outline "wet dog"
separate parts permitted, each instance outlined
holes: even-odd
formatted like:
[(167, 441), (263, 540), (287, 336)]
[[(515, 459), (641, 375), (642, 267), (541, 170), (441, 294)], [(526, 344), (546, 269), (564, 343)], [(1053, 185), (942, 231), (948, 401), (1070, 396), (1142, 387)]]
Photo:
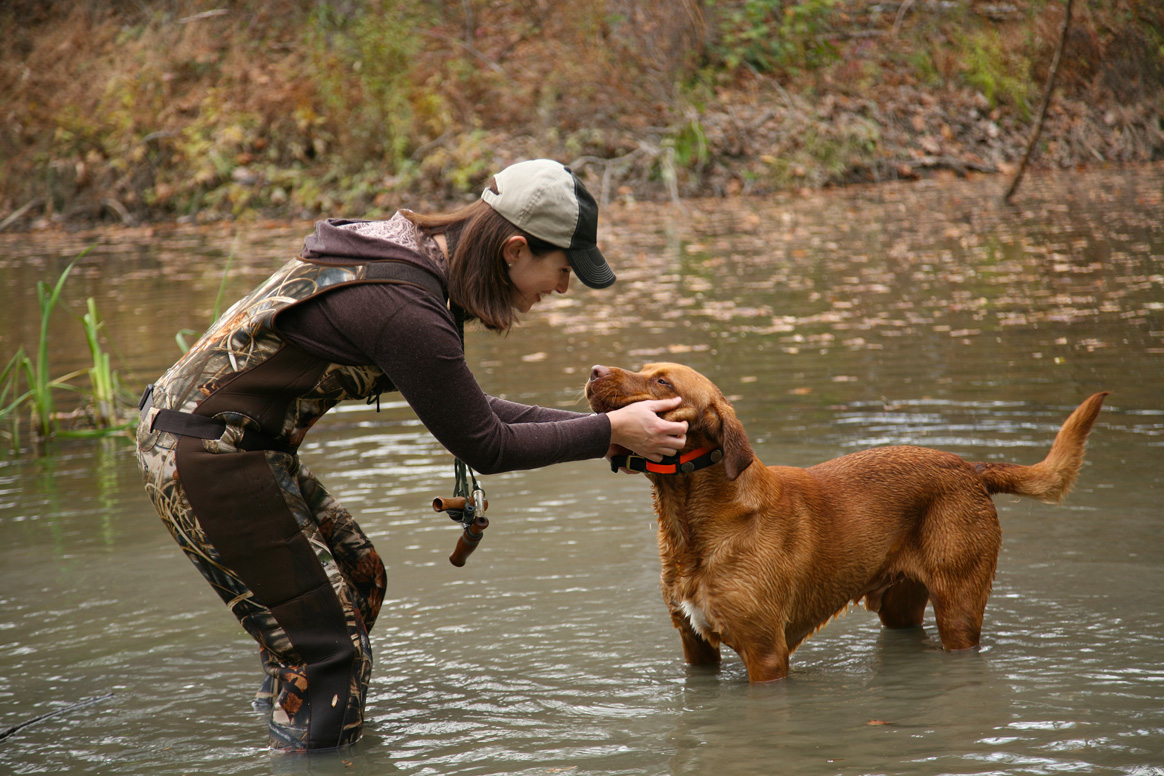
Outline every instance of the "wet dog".
[(1071, 486), (1082, 463), (1085, 441), (1107, 393), (1094, 394), (1075, 410), (1060, 429), (1045, 460), (1032, 466), (999, 463), (971, 463), (953, 454), (912, 446), (881, 447), (846, 455), (806, 469), (763, 465), (756, 457), (730, 403), (712, 382), (691, 368), (675, 364), (651, 364), (636, 372), (595, 365), (585, 391), (594, 412), (610, 411), (639, 400), (682, 396), (683, 403), (663, 417), (689, 423), (686, 448), (658, 465), (636, 456), (615, 456), (613, 465), (646, 472), (652, 486), (662, 567), (661, 588), (674, 625), (680, 632), (686, 661), (693, 664), (718, 664), (723, 643), (740, 654), (752, 683), (785, 678), (791, 653), (802, 641), (851, 604), (862, 601), (889, 628), (920, 627), (927, 602), (932, 602), (942, 646), (949, 651), (977, 647), (1001, 543), (1001, 529), (991, 495), (1004, 492), (1056, 503)]

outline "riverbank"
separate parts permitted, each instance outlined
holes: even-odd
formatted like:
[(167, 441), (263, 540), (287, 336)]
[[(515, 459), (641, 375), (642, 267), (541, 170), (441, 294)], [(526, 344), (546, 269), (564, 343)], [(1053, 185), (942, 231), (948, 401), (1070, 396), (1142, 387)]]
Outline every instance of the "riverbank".
[[(472, 196), (488, 173), (522, 157), (551, 156), (572, 164), (605, 202), (749, 194), (948, 174), (1011, 174), (1025, 148), (1063, 22), (1063, 2), (902, 4), (853, 0), (685, 0), (665, 5), (629, 0), (590, 4), (586, 11), (519, 2), (407, 4), (386, 0), (344, 0), (328, 3), (155, 0), (111, 10), (103, 2), (17, 2), (0, 13), (0, 34), (11, 43), (0, 55), (0, 225), (10, 230), (91, 224), (385, 214), (399, 207), (444, 208)], [(1146, 0), (1114, 0), (1076, 6), (1054, 95), (1031, 168), (1164, 159), (1164, 7)]]

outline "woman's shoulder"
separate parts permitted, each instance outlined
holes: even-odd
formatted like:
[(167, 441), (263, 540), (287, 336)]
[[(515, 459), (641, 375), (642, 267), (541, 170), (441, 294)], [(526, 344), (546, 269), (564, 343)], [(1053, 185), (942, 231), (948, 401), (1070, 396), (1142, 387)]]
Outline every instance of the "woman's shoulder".
[(358, 234), (364, 237), (388, 241), (401, 246), (415, 249), (418, 247), (417, 230), (413, 223), (399, 211), (387, 220), (337, 220), (331, 222), (338, 228)]
[(382, 258), (399, 258), (401, 251), (415, 255), (418, 263), (441, 275), (447, 275), (447, 262), (442, 251), (433, 239), (421, 230), (401, 211), (386, 220), (367, 220), (332, 218), (317, 223), (314, 233), (306, 239), (300, 258), (311, 262), (326, 257), (341, 257), (358, 261), (375, 261)]
[(346, 221), (341, 227), (367, 238), (389, 242), (395, 245), (417, 252), (443, 272), (447, 269), (444, 253), (433, 239), (419, 228), (403, 211), (398, 211), (388, 220)]

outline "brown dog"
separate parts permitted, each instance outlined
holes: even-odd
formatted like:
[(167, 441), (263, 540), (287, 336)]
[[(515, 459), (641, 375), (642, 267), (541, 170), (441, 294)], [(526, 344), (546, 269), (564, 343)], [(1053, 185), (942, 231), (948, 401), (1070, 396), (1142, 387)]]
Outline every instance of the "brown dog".
[(718, 663), (721, 642), (740, 654), (752, 683), (785, 678), (792, 650), (834, 616), (860, 600), (889, 628), (920, 627), (927, 602), (932, 601), (943, 648), (955, 650), (977, 647), (1001, 542), (1001, 531), (991, 494), (1010, 493), (1056, 503), (1071, 486), (1082, 463), (1085, 440), (1107, 393), (1094, 394), (1072, 413), (1059, 432), (1044, 462), (1031, 466), (996, 463), (970, 463), (953, 454), (912, 446), (881, 447), (847, 455), (806, 469), (763, 465), (756, 459), (734, 410), (719, 389), (700, 373), (678, 364), (651, 364), (638, 373), (601, 366), (593, 367), (585, 393), (595, 412), (611, 411), (634, 401), (682, 396), (683, 404), (663, 417), (688, 423), (687, 445), (679, 455), (658, 465), (636, 456), (617, 456), (612, 463), (648, 473), (659, 525), (662, 593), (690, 664)]

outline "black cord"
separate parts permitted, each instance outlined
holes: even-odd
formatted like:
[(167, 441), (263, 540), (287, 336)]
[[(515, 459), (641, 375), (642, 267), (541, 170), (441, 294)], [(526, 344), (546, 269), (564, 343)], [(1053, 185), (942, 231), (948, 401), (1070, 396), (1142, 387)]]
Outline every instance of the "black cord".
[(83, 701), (52, 711), (45, 713), (24, 722), (8, 728), (0, 732), (0, 741), (4, 740), (16, 732), (24, 728), (51, 717), (55, 716), (90, 706), (113, 697), (114, 693), (110, 692), (104, 695)]

